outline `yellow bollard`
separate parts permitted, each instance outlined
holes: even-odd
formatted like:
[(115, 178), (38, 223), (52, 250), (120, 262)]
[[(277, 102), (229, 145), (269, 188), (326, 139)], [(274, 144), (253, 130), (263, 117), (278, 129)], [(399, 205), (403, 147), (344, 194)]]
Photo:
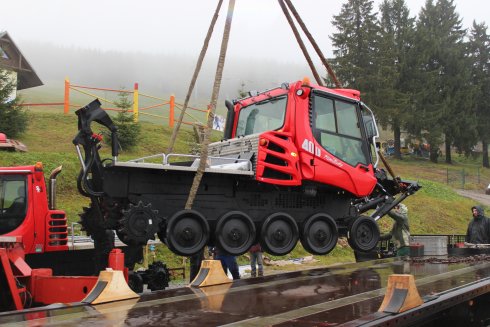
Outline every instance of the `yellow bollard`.
[(70, 87), (70, 82), (67, 76), (65, 79), (65, 83), (64, 102), (64, 113), (65, 115), (69, 113), (69, 109)]
[(133, 116), (134, 122), (136, 122), (137, 124), (139, 117), (139, 96), (138, 83), (134, 83), (133, 100)]

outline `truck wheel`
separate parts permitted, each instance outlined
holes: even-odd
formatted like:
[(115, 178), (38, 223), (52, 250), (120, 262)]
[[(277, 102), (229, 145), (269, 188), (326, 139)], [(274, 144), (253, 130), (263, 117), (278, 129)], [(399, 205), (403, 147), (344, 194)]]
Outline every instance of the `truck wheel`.
[(261, 244), (265, 252), (275, 255), (280, 256), (290, 253), (297, 243), (299, 236), (298, 227), (294, 219), (286, 213), (278, 212), (280, 213), (275, 213), (269, 216), (264, 222), (261, 229)]
[(209, 225), (204, 216), (198, 212), (193, 210), (181, 210), (173, 215), (168, 221), (166, 233), (166, 243), (169, 249), (176, 254), (183, 256), (190, 256), (197, 253), (202, 250), (209, 240), (210, 234)]
[(317, 213), (308, 218), (303, 225), (301, 236), (301, 242), (304, 248), (310, 253), (318, 255), (323, 255), (327, 254), (333, 250), (337, 244), (338, 236), (337, 224), (333, 218), (326, 214), (321, 213)]
[(359, 251), (364, 252), (368, 252), (374, 249), (379, 241), (380, 233), (379, 228), (373, 218), (366, 216), (361, 215), (353, 220), (352, 221), (349, 226), (347, 236), (349, 244), (353, 249)]
[(244, 213), (239, 211), (230, 211), (222, 216), (219, 220), (216, 227), (215, 235), (219, 248), (232, 255), (237, 256), (244, 254), (254, 244), (256, 236), (256, 231), (254, 223), (250, 217)]

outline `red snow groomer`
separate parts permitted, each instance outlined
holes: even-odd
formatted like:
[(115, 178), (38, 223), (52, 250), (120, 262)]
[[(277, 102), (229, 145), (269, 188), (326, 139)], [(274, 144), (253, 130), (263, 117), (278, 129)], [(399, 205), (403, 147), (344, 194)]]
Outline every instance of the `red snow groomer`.
[[(346, 236), (352, 248), (359, 251), (369, 251), (375, 247), (379, 238), (379, 231), (376, 221), (405, 198), (420, 189), (417, 183), (388, 177), (384, 170), (377, 168), (379, 154), (375, 145), (378, 133), (373, 113), (360, 99), (360, 91), (345, 89), (331, 89), (311, 84), (307, 81), (298, 81), (263, 92), (250, 93), (250, 97), (226, 102), (228, 111), (223, 140), (210, 144), (207, 166), (191, 211), (184, 208), (200, 158), (188, 155), (160, 154), (123, 162), (118, 159), (117, 136), (116, 128), (97, 100), (78, 110), (79, 132), (74, 140), (82, 167), (79, 182), (80, 192), (92, 199), (91, 208), (83, 214), (82, 221), (88, 228), (108, 228), (116, 230), (119, 238), (128, 244), (143, 245), (156, 234), (176, 254), (188, 256), (199, 252), (207, 244), (216, 245), (233, 255), (243, 254), (258, 240), (266, 252), (276, 255), (284, 255), (290, 252), (300, 240), (305, 249), (314, 254), (328, 254), (335, 246), (339, 236)], [(112, 130), (112, 158), (103, 160), (99, 156), (100, 140), (90, 128), (93, 120)]]

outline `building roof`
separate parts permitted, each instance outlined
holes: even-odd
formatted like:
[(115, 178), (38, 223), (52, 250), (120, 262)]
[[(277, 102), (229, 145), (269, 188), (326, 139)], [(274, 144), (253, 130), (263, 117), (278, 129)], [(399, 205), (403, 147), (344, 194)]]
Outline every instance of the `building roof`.
[(0, 68), (17, 72), (17, 89), (20, 90), (43, 85), (42, 81), (40, 79), (32, 67), (11, 38), (7, 32), (0, 32)]

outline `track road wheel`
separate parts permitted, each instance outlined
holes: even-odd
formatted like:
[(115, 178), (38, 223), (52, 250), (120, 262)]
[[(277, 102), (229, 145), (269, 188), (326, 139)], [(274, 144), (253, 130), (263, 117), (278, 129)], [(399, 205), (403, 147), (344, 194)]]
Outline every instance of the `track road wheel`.
[(365, 216), (361, 215), (353, 220), (350, 224), (348, 230), (347, 238), (350, 246), (355, 250), (363, 252), (368, 252), (374, 249), (379, 241), (380, 233), (379, 228), (377, 224), (372, 217)]
[(158, 211), (151, 208), (151, 204), (144, 205), (143, 201), (139, 201), (137, 205), (130, 204), (128, 210), (122, 210), (123, 217), (120, 221), (120, 227), (118, 230), (118, 237), (125, 243), (129, 245), (146, 245), (149, 239), (155, 239), (155, 234), (158, 230), (158, 227), (162, 219), (158, 217)]
[(237, 256), (244, 254), (255, 243), (256, 231), (254, 223), (250, 217), (244, 213), (239, 211), (230, 211), (222, 216), (218, 221), (216, 228), (215, 235), (218, 247), (222, 249), (226, 252), (232, 255)]
[(326, 214), (318, 213), (310, 217), (304, 222), (300, 239), (303, 246), (310, 254), (323, 255), (327, 254), (333, 250), (337, 244), (338, 236), (337, 224), (333, 218)]
[(183, 256), (190, 256), (195, 254), (202, 250), (209, 240), (210, 234), (209, 225), (204, 216), (198, 212), (193, 210), (181, 210), (173, 215), (168, 221), (166, 233), (166, 243), (169, 249), (176, 254)]
[(261, 229), (261, 235), (260, 242), (265, 252), (274, 255), (280, 256), (290, 253), (297, 243), (299, 236), (298, 227), (294, 219), (286, 213), (278, 212), (280, 213), (275, 213), (269, 216), (264, 222)]

